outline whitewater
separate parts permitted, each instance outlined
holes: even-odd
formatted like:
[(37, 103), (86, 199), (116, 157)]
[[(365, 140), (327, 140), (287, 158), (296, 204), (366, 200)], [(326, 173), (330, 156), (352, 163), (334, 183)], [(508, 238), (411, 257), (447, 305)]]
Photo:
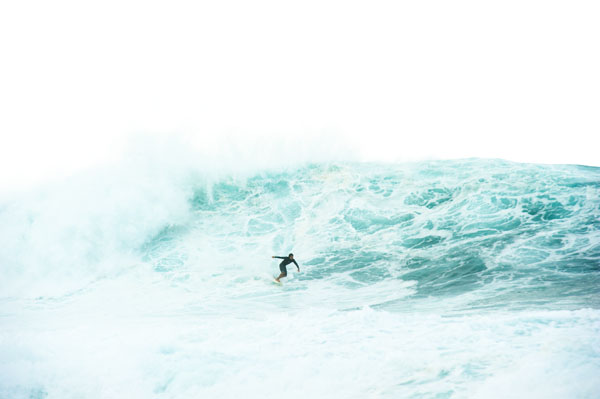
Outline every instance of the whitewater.
[[(20, 399), (119, 398), (585, 398), (600, 398), (600, 167), (591, 166), (524, 164), (495, 159), (469, 159), (402, 163), (306, 162), (288, 166), (216, 173), (201, 162), (177, 163), (153, 159), (133, 167), (94, 169), (26, 191), (2, 195), (0, 209), (0, 398)], [(290, 267), (281, 287), (271, 282), (280, 269), (273, 255), (284, 256), (293, 251), (302, 271)]]

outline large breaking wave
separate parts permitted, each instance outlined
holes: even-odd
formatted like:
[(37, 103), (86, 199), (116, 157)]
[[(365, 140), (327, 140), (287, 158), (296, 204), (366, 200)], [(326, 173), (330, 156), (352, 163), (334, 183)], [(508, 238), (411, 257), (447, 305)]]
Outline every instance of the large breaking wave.
[[(452, 398), (483, 397), (596, 398), (600, 388), (600, 167), (520, 164), (497, 160), (470, 159), (399, 164), (355, 163), (311, 163), (285, 168), (208, 176), (201, 168), (145, 166), (144, 172), (123, 170), (83, 175), (3, 203), (0, 210), (1, 262), (0, 396), (12, 398), (129, 397), (307, 397), (377, 397)], [(291, 272), (281, 288), (269, 280), (279, 270), (272, 256), (294, 251), (302, 273)]]

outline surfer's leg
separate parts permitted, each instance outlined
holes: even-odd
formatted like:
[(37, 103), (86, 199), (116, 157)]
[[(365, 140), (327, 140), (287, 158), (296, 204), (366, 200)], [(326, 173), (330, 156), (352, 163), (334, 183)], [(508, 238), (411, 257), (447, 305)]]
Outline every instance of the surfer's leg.
[(285, 266), (280, 266), (281, 273), (280, 274), (275, 280), (279, 282), (281, 278), (286, 277), (287, 275), (287, 270)]

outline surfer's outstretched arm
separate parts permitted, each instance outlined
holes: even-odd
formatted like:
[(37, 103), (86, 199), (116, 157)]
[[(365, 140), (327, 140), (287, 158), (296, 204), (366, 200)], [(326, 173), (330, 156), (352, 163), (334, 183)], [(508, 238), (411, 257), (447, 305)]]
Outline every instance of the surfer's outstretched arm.
[(272, 256), (272, 258), (285, 259), (289, 258), (288, 257), (276, 256)]
[(300, 271), (299, 266), (295, 260), (293, 260), (293, 263), (296, 265), (298, 272)]

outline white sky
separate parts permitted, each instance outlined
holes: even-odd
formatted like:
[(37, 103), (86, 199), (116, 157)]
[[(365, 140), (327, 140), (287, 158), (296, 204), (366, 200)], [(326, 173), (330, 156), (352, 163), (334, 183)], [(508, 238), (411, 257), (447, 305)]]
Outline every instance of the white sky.
[(355, 149), (363, 160), (402, 160), (467, 157), (496, 157), (527, 162), (600, 164), (598, 146), (600, 126), (600, 3), (596, 1), (266, 1), (27, 1), (0, 2), (0, 185), (28, 182), (82, 168), (114, 155), (122, 145), (124, 135), (143, 132), (181, 132), (203, 138), (229, 131), (280, 138), (304, 134), (313, 138), (324, 132), (334, 132), (344, 144)]

